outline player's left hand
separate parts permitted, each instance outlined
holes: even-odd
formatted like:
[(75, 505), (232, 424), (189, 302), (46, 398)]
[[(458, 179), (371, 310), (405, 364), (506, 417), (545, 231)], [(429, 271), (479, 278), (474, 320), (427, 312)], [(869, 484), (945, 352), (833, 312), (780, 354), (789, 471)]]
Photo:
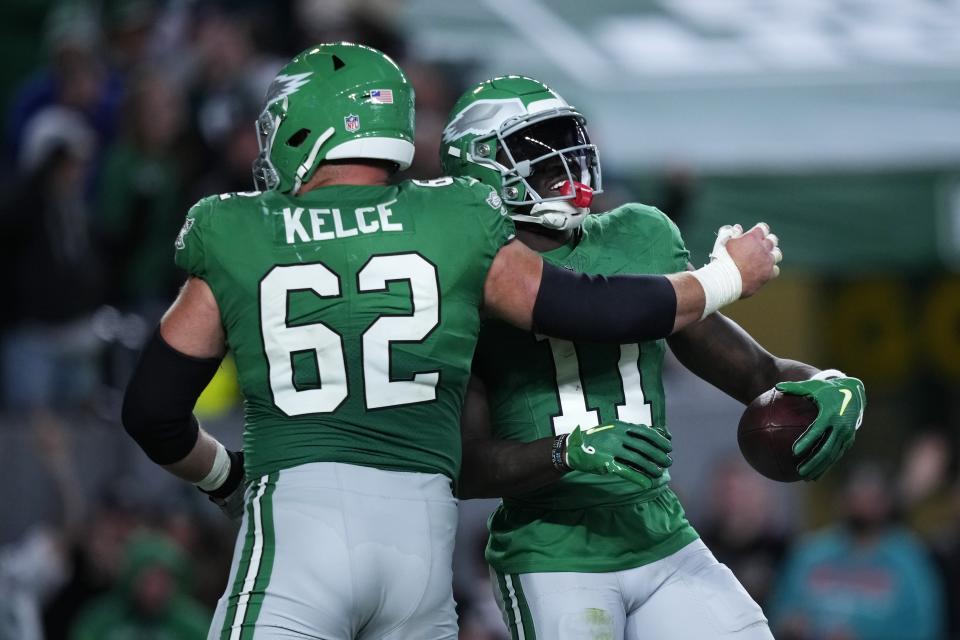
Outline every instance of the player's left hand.
[(793, 445), (793, 454), (802, 461), (797, 470), (805, 480), (817, 480), (853, 445), (856, 431), (861, 425), (866, 404), (864, 384), (858, 379), (850, 377), (838, 377), (826, 379), (812, 379), (804, 381), (777, 383), (776, 388), (781, 392), (810, 398), (819, 408), (818, 416)]
[(237, 522), (242, 518), (244, 510), (246, 485), (244, 474), (244, 456), (243, 451), (228, 451), (231, 462), (231, 472), (221, 488), (209, 492), (200, 490), (207, 495), (210, 501), (217, 505), (230, 520)]
[(650, 426), (618, 422), (584, 430), (578, 426), (566, 438), (566, 460), (569, 467), (574, 470), (600, 475), (613, 474), (635, 483), (645, 489), (651, 488), (656, 480), (663, 475), (665, 468), (673, 463), (669, 454), (672, 448), (669, 438)]

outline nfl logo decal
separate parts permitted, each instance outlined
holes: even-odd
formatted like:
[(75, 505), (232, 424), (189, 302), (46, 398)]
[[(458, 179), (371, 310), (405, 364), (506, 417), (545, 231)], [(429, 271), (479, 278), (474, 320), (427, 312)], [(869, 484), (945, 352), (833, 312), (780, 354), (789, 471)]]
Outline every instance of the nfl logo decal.
[(358, 115), (350, 114), (344, 118), (345, 127), (347, 131), (353, 132), (359, 130), (360, 126), (360, 119)]
[(376, 104), (393, 104), (393, 93), (391, 89), (372, 89), (369, 94), (369, 102)]

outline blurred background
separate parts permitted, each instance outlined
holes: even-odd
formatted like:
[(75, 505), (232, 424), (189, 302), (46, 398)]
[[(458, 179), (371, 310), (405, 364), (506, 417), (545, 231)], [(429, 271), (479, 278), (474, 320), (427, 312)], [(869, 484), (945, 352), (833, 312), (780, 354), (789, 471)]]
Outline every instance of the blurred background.
[[(766, 480), (744, 465), (734, 437), (742, 407), (669, 361), (666, 376), (668, 418), (675, 445), (674, 486), (706, 542), (763, 605), (778, 638), (839, 640), (960, 638), (960, 162), (960, 0), (554, 0), (281, 0), (277, 1), (117, 0), (74, 2), (4, 0), (0, 13), (0, 104), (4, 118), (0, 154), (0, 261), (9, 277), (0, 316), (0, 638), (203, 638), (210, 613), (225, 584), (235, 531), (196, 491), (153, 466), (119, 427), (119, 401), (138, 349), (185, 277), (172, 264), (172, 243), (188, 206), (206, 194), (251, 189), (250, 165), (257, 151), (253, 125), (267, 84), (286, 59), (314, 42), (346, 39), (372, 45), (396, 57), (417, 91), (417, 155), (408, 177), (436, 177), (439, 131), (454, 100), (471, 82), (515, 72), (543, 79), (584, 112), (601, 153), (606, 191), (596, 211), (634, 200), (659, 206), (680, 225), (696, 264), (703, 263), (720, 223), (768, 221), (780, 236), (787, 258), (782, 278), (754, 298), (729, 311), (772, 352), (862, 377), (870, 402), (855, 449), (818, 484), (783, 485)], [(463, 639), (506, 638), (483, 567), (484, 523), (494, 501), (464, 501), (455, 575)], [(243, 415), (229, 358), (196, 408), (205, 426), (229, 446), (239, 447)]]

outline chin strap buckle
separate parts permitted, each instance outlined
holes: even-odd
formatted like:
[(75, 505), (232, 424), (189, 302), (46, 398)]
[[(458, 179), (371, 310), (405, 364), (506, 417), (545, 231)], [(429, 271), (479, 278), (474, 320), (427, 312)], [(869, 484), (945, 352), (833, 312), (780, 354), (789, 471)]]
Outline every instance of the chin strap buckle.
[(582, 183), (574, 181), (566, 180), (560, 186), (559, 191), (562, 196), (573, 196), (571, 201), (574, 206), (578, 208), (587, 208), (591, 205), (594, 193), (592, 188)]

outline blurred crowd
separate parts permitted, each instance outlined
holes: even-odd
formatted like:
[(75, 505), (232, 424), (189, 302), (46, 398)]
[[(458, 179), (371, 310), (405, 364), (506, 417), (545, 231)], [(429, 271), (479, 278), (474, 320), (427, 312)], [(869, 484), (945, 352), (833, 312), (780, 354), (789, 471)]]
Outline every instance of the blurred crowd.
[[(137, 350), (184, 279), (172, 262), (172, 242), (190, 204), (206, 194), (251, 189), (250, 166), (258, 151), (253, 125), (267, 84), (286, 59), (315, 41), (355, 40), (381, 49), (399, 61), (416, 88), (418, 153), (408, 177), (438, 176), (436, 148), (445, 115), (463, 87), (465, 70), (412, 58), (392, 1), (304, 0), (230, 2), (107, 0), (95, 3), (23, 3), (18, 17), (36, 36), (19, 40), (23, 56), (44, 62), (4, 88), (5, 127), (0, 165), (0, 228), (6, 242), (0, 258), (11, 277), (0, 313), (0, 455), (8, 485), (28, 481), (8, 471), (29, 468), (34, 491), (16, 487), (3, 495), (20, 500), (12, 508), (31, 515), (0, 524), (0, 640), (152, 638), (203, 638), (214, 603), (226, 583), (234, 535), (232, 527), (188, 485), (169, 482), (157, 468), (141, 471), (118, 423), (119, 399)], [(767, 612), (779, 639), (839, 640), (960, 638), (960, 495), (953, 441), (937, 429), (919, 434), (895, 470), (862, 463), (848, 468), (842, 491), (817, 497), (821, 516), (788, 528), (772, 517), (770, 486), (737, 458), (720, 460), (707, 488), (709, 510), (693, 522), (720, 560), (727, 563)], [(463, 639), (490, 640), (506, 637), (483, 570), (480, 524), (467, 537), (466, 565), (457, 568)], [(667, 175), (659, 205), (682, 224), (692, 178), (682, 172)], [(239, 417), (228, 410), (219, 420), (239, 438)]]

